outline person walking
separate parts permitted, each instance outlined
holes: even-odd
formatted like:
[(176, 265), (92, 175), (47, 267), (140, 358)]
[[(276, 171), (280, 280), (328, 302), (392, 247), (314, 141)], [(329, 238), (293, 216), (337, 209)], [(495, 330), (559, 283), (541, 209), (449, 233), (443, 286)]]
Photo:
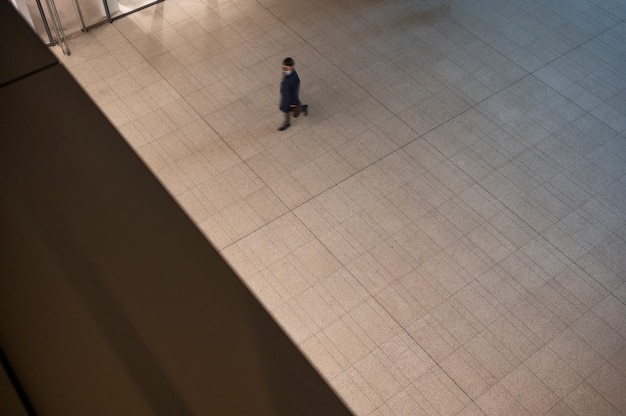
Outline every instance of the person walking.
[(294, 117), (298, 117), (301, 112), (304, 116), (308, 116), (308, 105), (301, 105), (299, 98), (299, 92), (300, 80), (298, 75), (294, 68), (295, 64), (294, 60), (288, 56), (282, 63), (282, 72), (283, 74), (280, 89), (281, 99), (279, 108), (285, 115), (284, 124), (277, 130), (283, 131), (290, 127), (291, 112), (293, 112)]

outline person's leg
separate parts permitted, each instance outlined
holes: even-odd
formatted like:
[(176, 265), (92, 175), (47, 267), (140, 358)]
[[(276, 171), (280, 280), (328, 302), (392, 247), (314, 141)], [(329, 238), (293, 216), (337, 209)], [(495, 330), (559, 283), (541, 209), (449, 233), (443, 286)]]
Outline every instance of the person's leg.
[(305, 118), (308, 114), (308, 105), (304, 104), (302, 105), (301, 106), (301, 112), (304, 114)]
[(284, 113), (285, 117), (284, 123), (279, 129), (279, 131), (283, 131), (290, 127), (290, 112), (286, 112)]

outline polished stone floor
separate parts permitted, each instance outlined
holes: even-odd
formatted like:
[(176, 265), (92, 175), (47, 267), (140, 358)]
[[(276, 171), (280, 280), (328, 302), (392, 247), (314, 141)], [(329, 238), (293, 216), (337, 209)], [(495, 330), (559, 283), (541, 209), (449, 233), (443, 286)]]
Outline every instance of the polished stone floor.
[[(60, 58), (145, 162), (349, 406), (356, 415), (503, 416), (626, 416), (626, 3), (622, 0), (231, 0), (170, 0), (70, 40), (71, 56)], [(311, 113), (294, 120), (288, 131), (276, 131), (283, 118), (277, 107), (281, 60), (292, 55), (302, 82), (301, 97)]]

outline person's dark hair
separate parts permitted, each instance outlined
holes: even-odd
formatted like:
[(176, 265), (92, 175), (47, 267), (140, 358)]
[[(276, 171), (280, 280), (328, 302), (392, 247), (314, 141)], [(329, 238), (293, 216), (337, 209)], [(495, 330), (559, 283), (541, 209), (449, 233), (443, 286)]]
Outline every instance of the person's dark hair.
[(288, 57), (283, 60), (282, 65), (289, 66), (294, 66), (295, 62), (294, 61), (291, 57)]

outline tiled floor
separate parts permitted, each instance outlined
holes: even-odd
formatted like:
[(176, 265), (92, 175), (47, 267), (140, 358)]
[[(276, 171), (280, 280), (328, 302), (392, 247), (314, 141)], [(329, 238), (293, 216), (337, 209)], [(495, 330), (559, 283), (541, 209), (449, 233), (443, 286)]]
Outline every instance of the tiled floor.
[[(169, 0), (70, 41), (72, 56), (61, 59), (150, 167), (357, 415), (502, 416), (533, 415), (568, 416), (626, 416), (626, 29), (624, 0), (343, 0)], [(296, 119), (287, 132), (275, 131), (283, 119), (277, 108), (281, 59), (293, 56), (302, 81), (301, 97), (310, 107), (309, 117)]]

